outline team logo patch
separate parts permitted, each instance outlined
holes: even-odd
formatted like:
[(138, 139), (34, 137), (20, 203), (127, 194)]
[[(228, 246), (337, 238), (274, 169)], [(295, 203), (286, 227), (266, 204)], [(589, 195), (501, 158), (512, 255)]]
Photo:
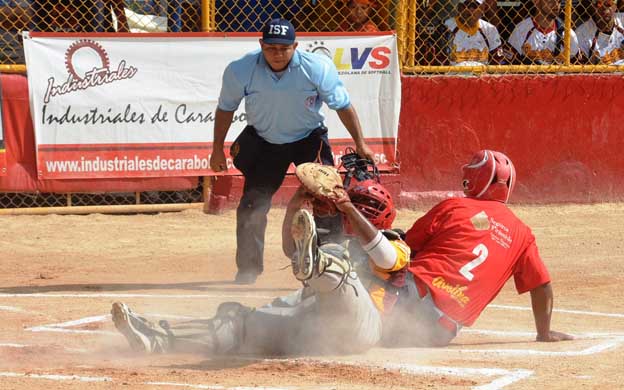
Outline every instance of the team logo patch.
[(490, 224), (489, 219), (487, 215), (484, 211), (482, 211), (477, 214), (473, 216), (470, 220), (474, 228), (478, 231), (482, 231), (489, 230), (490, 228)]

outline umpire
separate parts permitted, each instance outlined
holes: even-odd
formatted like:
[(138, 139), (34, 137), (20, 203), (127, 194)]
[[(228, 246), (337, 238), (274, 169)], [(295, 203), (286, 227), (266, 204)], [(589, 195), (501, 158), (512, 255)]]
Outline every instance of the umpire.
[[(242, 198), (237, 209), (237, 245), (236, 262), (238, 269), (235, 282), (241, 284), (253, 284), (259, 274), (263, 273), (263, 256), (265, 231), (273, 194), (279, 189), (291, 163), (298, 164), (319, 160), (324, 164), (333, 165), (333, 158), (324, 121), (324, 116), (320, 111), (323, 102), (336, 111), (341, 121), (353, 138), (359, 156), (373, 159), (373, 153), (364, 141), (356, 112), (332, 61), (325, 56), (297, 50), (294, 26), (286, 19), (273, 19), (264, 26), (259, 44), (261, 48), (229, 64), (224, 71), (221, 90), (215, 117), (213, 150), (210, 160), (211, 169), (217, 173), (227, 169), (224, 148), (224, 141), (240, 102), (244, 97), (247, 125), (230, 148), (234, 164), (243, 174), (245, 179)], [(328, 228), (332, 232), (341, 221), (335, 217), (317, 218), (317, 226)]]

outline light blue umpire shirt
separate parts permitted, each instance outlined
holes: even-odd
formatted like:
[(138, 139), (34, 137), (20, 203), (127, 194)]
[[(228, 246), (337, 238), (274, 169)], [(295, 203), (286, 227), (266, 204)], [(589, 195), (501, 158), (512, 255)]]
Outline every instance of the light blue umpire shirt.
[(244, 97), (248, 125), (252, 125), (260, 136), (270, 143), (277, 144), (291, 143), (305, 138), (315, 129), (322, 125), (325, 117), (320, 111), (323, 101), (330, 108), (336, 110), (347, 108), (350, 104), (349, 96), (332, 61), (327, 56), (296, 50), (287, 68), (280, 78), (270, 68), (263, 57), (261, 49), (248, 54), (241, 58), (230, 63), (224, 71), (218, 106), (222, 111), (236, 111)]

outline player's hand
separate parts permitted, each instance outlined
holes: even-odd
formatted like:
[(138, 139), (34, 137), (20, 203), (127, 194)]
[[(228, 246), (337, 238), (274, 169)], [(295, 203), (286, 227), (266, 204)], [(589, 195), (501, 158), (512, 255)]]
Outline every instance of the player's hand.
[(363, 143), (361, 145), (357, 145), (356, 148), (356, 152), (360, 157), (369, 159), (370, 160), (374, 162), (375, 162), (374, 158), (374, 154), (367, 144)]
[(306, 189), (303, 185), (301, 185), (290, 200), (287, 207), (294, 209), (298, 209), (302, 208), (303, 204), (308, 201), (312, 201), (314, 198)]
[(536, 341), (541, 342), (555, 342), (569, 340), (573, 340), (574, 336), (564, 333), (550, 330), (548, 334), (542, 335), (538, 334), (536, 338)]
[(227, 170), (227, 166), (226, 159), (224, 152), (222, 148), (221, 149), (216, 148), (212, 152), (210, 159), (210, 165), (211, 169), (215, 172), (221, 172)]
[(337, 210), (343, 213), (345, 213), (350, 209), (355, 207), (351, 201), (350, 200), (346, 200), (346, 201), (336, 203), (335, 206)]

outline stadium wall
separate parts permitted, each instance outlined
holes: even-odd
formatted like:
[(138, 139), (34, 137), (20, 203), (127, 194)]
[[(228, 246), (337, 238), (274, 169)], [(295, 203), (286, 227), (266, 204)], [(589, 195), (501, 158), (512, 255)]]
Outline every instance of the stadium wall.
[[(459, 168), (476, 149), (489, 148), (505, 151), (517, 165), (518, 179), (514, 201), (535, 203), (616, 201), (624, 199), (624, 155), (620, 152), (624, 145), (624, 130), (622, 126), (624, 114), (624, 79), (619, 75), (507, 75), (482, 77), (402, 77), (402, 107), (398, 146), (400, 174), (384, 174), (384, 181), (401, 206), (408, 207), (431, 203), (445, 197), (457, 194), (461, 176)], [(170, 190), (183, 190), (197, 187), (197, 178), (66, 180), (37, 180), (33, 130), (29, 111), (27, 78), (19, 75), (1, 75), (3, 121), (8, 167), (6, 176), (0, 177), (0, 192), (104, 192)], [(212, 205), (214, 211), (236, 204), (242, 191), (242, 177), (213, 177)], [(296, 187), (296, 180), (289, 176), (275, 199), (277, 204), (285, 202)]]

